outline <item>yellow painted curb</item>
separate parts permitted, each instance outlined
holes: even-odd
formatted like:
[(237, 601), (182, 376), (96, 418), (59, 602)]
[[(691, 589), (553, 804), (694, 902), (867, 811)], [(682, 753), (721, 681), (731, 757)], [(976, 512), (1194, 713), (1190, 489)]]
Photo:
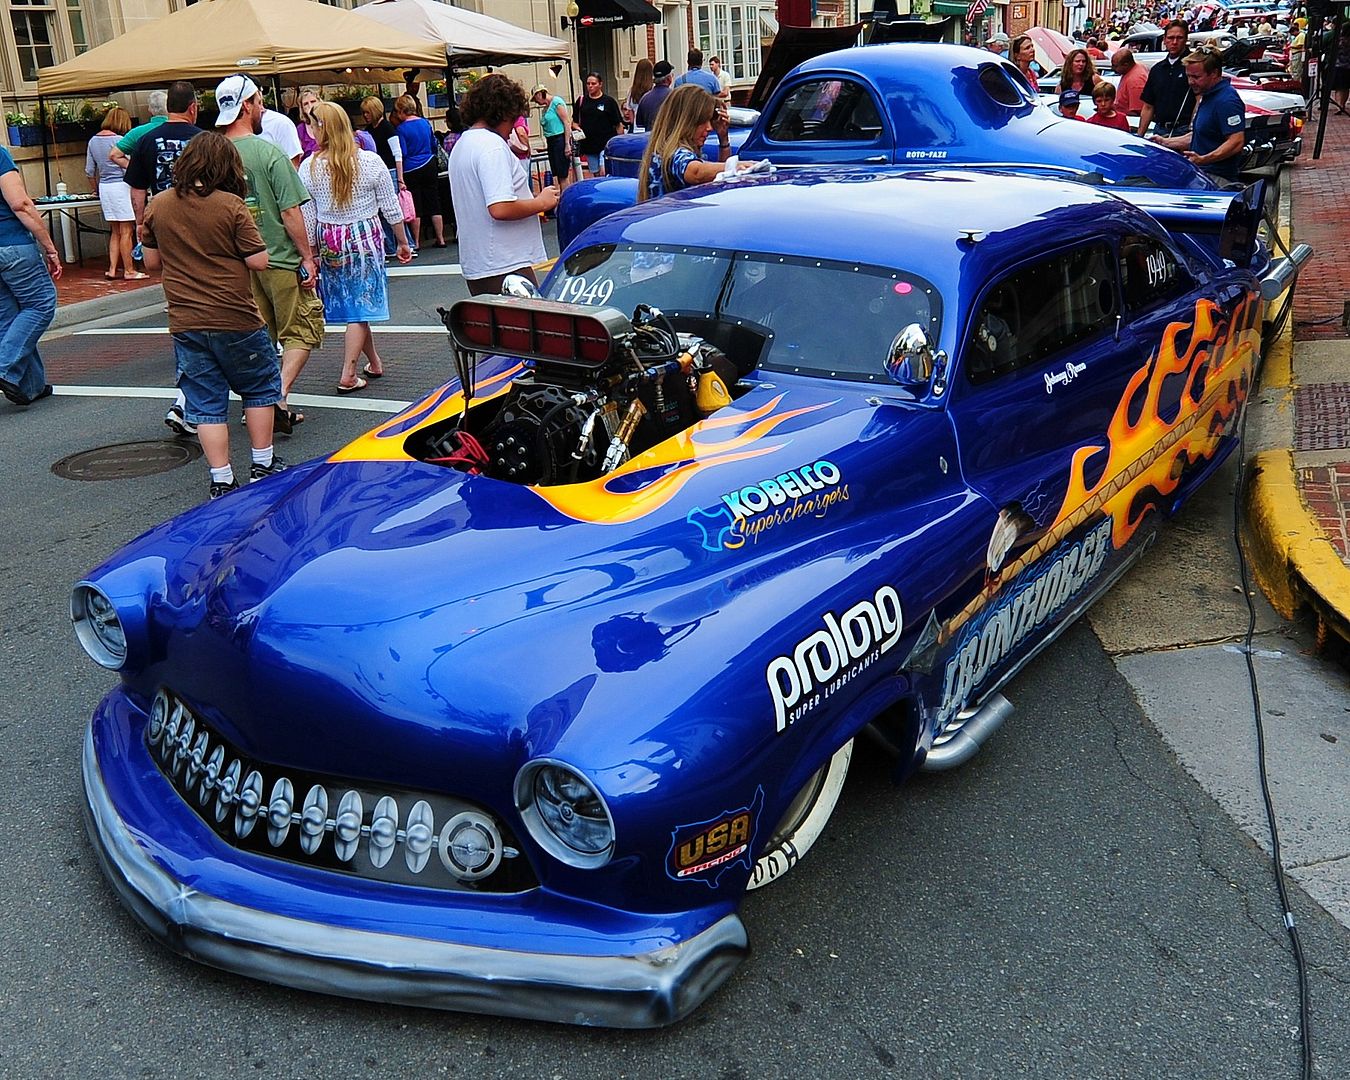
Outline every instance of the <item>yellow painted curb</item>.
[(1252, 460), (1246, 503), (1244, 543), (1258, 583), (1281, 616), (1290, 620), (1303, 605), (1309, 605), (1326, 626), (1350, 642), (1350, 571), (1301, 500), (1296, 481), (1292, 450), (1273, 450), (1258, 455)]

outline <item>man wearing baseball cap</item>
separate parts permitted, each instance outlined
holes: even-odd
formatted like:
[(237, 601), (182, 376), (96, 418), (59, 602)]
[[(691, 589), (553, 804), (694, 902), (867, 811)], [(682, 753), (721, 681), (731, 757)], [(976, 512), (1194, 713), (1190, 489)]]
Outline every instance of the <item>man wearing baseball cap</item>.
[(661, 104), (672, 90), (673, 66), (666, 60), (656, 61), (653, 67), (654, 86), (640, 99), (635, 115), (635, 128), (650, 131)]
[(570, 182), (571, 165), (571, 145), (570, 140), (571, 120), (563, 99), (549, 91), (545, 85), (539, 83), (530, 91), (531, 102), (542, 110), (540, 121), (541, 132), (545, 139), (551, 174), (560, 195)]
[[(307, 362), (312, 350), (323, 342), (324, 310), (316, 290), (318, 274), (301, 208), (311, 198), (285, 152), (262, 137), (264, 103), (258, 85), (246, 75), (230, 75), (216, 87), (216, 101), (220, 111), (215, 125), (231, 140), (242, 158), (248, 187), (245, 202), (268, 248), (268, 269), (250, 272), (253, 296), (272, 337), (282, 348), (281, 376), (283, 399)], [(276, 406), (275, 431), (287, 435), (304, 416), (289, 409), (284, 400)]]
[(994, 33), (987, 39), (986, 48), (990, 51), (1001, 56), (1005, 56), (1010, 42), (1010, 37), (1005, 33), (1000, 31)]

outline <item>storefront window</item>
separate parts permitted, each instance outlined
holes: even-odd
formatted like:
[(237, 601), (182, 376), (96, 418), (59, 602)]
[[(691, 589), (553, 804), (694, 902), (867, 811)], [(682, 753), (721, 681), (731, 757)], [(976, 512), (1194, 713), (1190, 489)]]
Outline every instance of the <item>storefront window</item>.
[(74, 54), (79, 55), (88, 50), (91, 44), (84, 23), (84, 16), (81, 5), (81, 0), (67, 0), (67, 14), (69, 22)]
[(717, 56), (722, 60), (724, 69), (734, 82), (751, 82), (759, 75), (760, 63), (759, 7), (752, 4), (704, 3), (697, 5), (695, 11), (695, 32), (698, 46), (706, 57)]
[(33, 0), (10, 0), (10, 17), (13, 29), (18, 57), (19, 76), (23, 81), (36, 82), (38, 68), (53, 65), (57, 62), (55, 44), (54, 13), (49, 4)]

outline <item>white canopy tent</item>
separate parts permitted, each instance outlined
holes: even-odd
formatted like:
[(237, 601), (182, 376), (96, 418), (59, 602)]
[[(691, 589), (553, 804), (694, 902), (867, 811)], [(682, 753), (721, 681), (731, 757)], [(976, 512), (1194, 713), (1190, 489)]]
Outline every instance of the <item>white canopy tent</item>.
[(445, 47), (445, 65), (453, 67), (492, 66), (553, 60), (566, 61), (570, 55), (569, 42), (530, 31), (499, 19), (432, 0), (373, 0), (354, 9), (355, 14), (361, 15), (420, 40), (440, 43)]

